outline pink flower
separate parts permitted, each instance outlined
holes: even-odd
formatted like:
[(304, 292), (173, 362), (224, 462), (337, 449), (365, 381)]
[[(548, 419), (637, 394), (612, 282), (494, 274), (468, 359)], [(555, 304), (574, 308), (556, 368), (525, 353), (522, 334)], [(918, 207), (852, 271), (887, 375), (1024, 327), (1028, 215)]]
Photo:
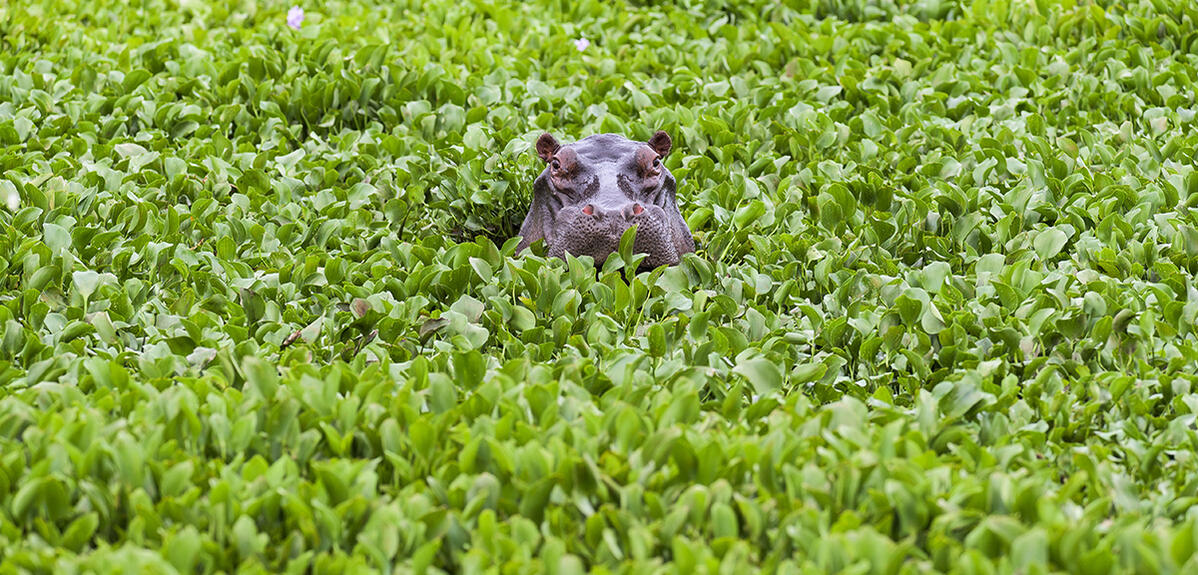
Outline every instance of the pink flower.
[(298, 6), (292, 6), (287, 15), (287, 25), (296, 30), (299, 30), (304, 19), (304, 12), (302, 8)]
[(578, 51), (583, 52), (590, 44), (589, 40), (584, 37), (577, 39), (574, 43)]

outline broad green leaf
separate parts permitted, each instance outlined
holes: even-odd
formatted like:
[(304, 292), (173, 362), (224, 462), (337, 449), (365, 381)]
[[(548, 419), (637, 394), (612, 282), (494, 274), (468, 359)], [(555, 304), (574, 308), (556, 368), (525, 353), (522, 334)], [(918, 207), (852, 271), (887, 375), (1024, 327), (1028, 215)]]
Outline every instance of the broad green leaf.
[(1047, 261), (1058, 254), (1063, 248), (1068, 240), (1067, 234), (1063, 231), (1057, 228), (1048, 228), (1036, 235), (1034, 242), (1035, 249), (1041, 260)]
[(274, 397), (279, 384), (279, 379), (276, 367), (262, 359), (248, 355), (243, 361), (241, 365), (247, 386), (247, 394), (255, 394), (260, 398), (268, 400)]
[(90, 270), (73, 272), (72, 276), (75, 288), (85, 299), (90, 298), (100, 284), (100, 273)]
[(747, 379), (759, 393), (763, 394), (781, 390), (783, 383), (783, 374), (777, 364), (765, 358), (759, 357), (744, 360), (740, 362), (733, 368), (733, 372)]

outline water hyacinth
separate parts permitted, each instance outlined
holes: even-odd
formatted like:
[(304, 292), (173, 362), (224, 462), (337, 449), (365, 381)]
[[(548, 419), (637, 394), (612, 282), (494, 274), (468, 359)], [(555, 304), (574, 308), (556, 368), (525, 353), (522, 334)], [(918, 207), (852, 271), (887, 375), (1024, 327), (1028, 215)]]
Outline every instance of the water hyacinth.
[(12, 186), (12, 184), (6, 181), (7, 182), (0, 182), (0, 193), (3, 197), (3, 202), (9, 211), (16, 212), (20, 206), (20, 198), (16, 188)]
[[(654, 1), (549, 3), (356, 0), (316, 3), (317, 24), (306, 28), (306, 8), (263, 2), (102, 0), (77, 17), (82, 0), (0, 0), (0, 452), (0, 572), (281, 572), (307, 563), (331, 571), (515, 572), (777, 573), (1198, 573), (1198, 377), (1197, 69), (1194, 1), (954, 0)], [(657, 160), (675, 177), (674, 202), (699, 248), (676, 265), (642, 272), (645, 235), (630, 233), (598, 270), (585, 255), (562, 261), (546, 242), (515, 255), (540, 176), (561, 203), (610, 177), (629, 198), (665, 203), (669, 195), (642, 165)], [(602, 132), (646, 143), (633, 163), (575, 145)], [(672, 137), (668, 155), (649, 143), (659, 128)], [(547, 131), (558, 150), (535, 145)]]
[(292, 6), (287, 15), (287, 25), (296, 30), (300, 29), (304, 19), (304, 12), (302, 8), (298, 6)]

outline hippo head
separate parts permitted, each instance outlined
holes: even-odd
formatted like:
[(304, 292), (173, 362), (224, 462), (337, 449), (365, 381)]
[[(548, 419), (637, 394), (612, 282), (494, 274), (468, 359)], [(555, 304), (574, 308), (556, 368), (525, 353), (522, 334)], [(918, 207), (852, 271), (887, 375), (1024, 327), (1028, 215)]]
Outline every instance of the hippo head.
[(663, 131), (659, 131), (647, 142), (633, 141), (617, 134), (599, 134), (562, 146), (552, 135), (545, 133), (536, 141), (536, 152), (547, 167), (534, 182), (532, 204), (520, 230), (519, 252), (538, 240), (544, 239), (550, 256), (562, 258), (567, 253), (577, 257), (589, 254), (599, 266), (617, 249), (622, 235), (629, 227), (637, 226), (633, 252), (647, 254), (641, 268), (678, 264), (683, 253), (694, 252), (693, 238), (679, 211), (675, 197), (676, 181), (662, 161), (671, 151), (671, 138)]

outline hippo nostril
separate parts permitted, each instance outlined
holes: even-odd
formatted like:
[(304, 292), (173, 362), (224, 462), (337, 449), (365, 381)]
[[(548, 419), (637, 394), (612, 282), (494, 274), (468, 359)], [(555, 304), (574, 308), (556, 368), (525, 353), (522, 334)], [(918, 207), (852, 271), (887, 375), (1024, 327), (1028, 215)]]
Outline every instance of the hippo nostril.
[(588, 204), (581, 209), (582, 213), (588, 215), (594, 215), (594, 209), (592, 205)]
[(638, 203), (637, 203), (633, 205), (632, 212), (633, 215), (639, 215), (644, 212), (644, 208)]

